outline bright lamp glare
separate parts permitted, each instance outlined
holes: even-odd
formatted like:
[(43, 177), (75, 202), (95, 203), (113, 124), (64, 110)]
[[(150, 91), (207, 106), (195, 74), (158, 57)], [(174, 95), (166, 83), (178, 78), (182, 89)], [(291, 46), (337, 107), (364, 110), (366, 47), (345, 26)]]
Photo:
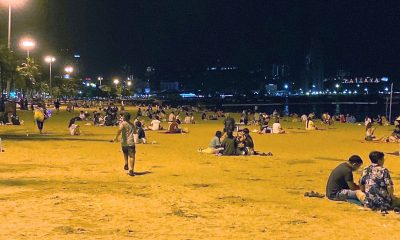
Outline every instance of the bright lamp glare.
[(114, 79), (114, 81), (113, 81), (115, 85), (119, 84), (119, 79)]
[(66, 68), (64, 69), (66, 73), (70, 73), (69, 74), (73, 72), (74, 71), (73, 67), (69, 66), (66, 66), (68, 67), (64, 67)]
[(56, 61), (55, 57), (50, 56), (46, 56), (48, 57), (45, 57), (45, 62), (50, 63), (55, 62)]
[(36, 45), (35, 41), (31, 39), (27, 38), (26, 39), (22, 39), (20, 43), (20, 46), (25, 49), (31, 49), (35, 47)]
[(27, 1), (28, 0), (0, 0), (0, 4), (4, 6), (19, 7), (23, 6)]

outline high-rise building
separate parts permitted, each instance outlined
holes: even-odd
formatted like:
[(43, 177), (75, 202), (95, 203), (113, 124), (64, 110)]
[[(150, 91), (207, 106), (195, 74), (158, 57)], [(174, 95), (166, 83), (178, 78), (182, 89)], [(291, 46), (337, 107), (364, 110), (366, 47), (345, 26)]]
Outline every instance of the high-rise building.
[(322, 90), (323, 88), (324, 70), (324, 66), (323, 47), (321, 42), (315, 39), (312, 39), (309, 53), (305, 59), (305, 74), (303, 82), (303, 86), (306, 91), (312, 88), (316, 90)]
[(282, 64), (273, 64), (272, 67), (272, 76), (271, 81), (268, 82), (268, 84), (273, 84), (277, 85), (279, 89), (283, 89), (285, 85), (291, 82), (290, 68), (288, 65)]

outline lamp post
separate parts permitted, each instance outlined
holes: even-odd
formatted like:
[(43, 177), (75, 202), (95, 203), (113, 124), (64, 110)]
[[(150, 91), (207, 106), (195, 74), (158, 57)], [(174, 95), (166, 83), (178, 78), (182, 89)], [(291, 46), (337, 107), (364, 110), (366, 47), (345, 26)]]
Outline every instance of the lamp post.
[(33, 39), (27, 38), (26, 39), (22, 39), (20, 43), (21, 48), (25, 49), (27, 52), (27, 58), (31, 57), (30, 56), (30, 52), (36, 45), (35, 41)]
[(8, 49), (11, 49), (11, 40), (12, 16), (12, 10), (13, 6), (15, 6), (17, 7), (23, 4), (24, 4), (25, 0), (1, 0), (1, 2), (3, 5), (8, 7), (8, 41), (7, 43)]
[(113, 82), (115, 84), (116, 90), (117, 88), (119, 83), (119, 79), (114, 79)]
[(50, 97), (52, 94), (52, 62), (53, 64), (56, 60), (55, 57), (51, 56), (47, 56), (46, 58), (45, 56), (45, 62), (48, 63), (49, 63), (49, 79), (50, 93)]
[(100, 86), (102, 86), (103, 77), (100, 76), (97, 78), (100, 83)]
[(8, 49), (11, 49), (11, 26), (12, 14), (12, 10), (11, 1), (9, 1), (9, 6), (8, 4), (9, 9), (8, 24)]

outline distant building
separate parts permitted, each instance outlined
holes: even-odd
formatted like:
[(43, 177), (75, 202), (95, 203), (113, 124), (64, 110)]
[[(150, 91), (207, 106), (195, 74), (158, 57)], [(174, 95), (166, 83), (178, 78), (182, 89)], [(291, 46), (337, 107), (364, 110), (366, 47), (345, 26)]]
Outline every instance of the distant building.
[(169, 82), (161, 81), (160, 84), (160, 90), (163, 91), (178, 91), (180, 90), (179, 86), (179, 82), (175, 81), (176, 82)]
[(303, 81), (304, 89), (307, 91), (311, 89), (316, 90), (323, 90), (324, 70), (324, 66), (323, 47), (321, 42), (315, 39), (312, 39), (310, 50), (308, 54), (305, 59), (305, 73)]
[(283, 89), (285, 85), (289, 83), (291, 81), (290, 76), (290, 68), (288, 65), (282, 64), (273, 64), (272, 67), (272, 81), (269, 81), (268, 84), (274, 84), (278, 86), (278, 88)]
[(276, 95), (276, 94), (278, 90), (278, 88), (276, 84), (266, 84), (265, 87), (266, 94), (271, 95)]

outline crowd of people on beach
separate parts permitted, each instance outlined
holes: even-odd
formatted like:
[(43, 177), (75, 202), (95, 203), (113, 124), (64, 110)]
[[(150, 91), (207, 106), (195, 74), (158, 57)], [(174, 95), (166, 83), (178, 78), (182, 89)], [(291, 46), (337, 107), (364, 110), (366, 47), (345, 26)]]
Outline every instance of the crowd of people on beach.
[[(241, 114), (238, 122), (228, 113), (218, 110), (210, 112), (197, 109), (184, 107), (176, 108), (165, 107), (158, 105), (140, 105), (134, 118), (125, 108), (123, 103), (120, 108), (112, 102), (105, 104), (96, 105), (96, 110), (90, 113), (87, 109), (77, 112), (78, 115), (70, 119), (68, 126), (70, 135), (77, 136), (82, 134), (79, 123), (84, 123), (85, 125), (118, 127), (117, 136), (111, 141), (118, 142), (121, 135), (121, 147), (124, 159), (124, 168), (130, 176), (134, 176), (136, 145), (149, 143), (145, 131), (159, 131), (168, 134), (178, 134), (189, 133), (189, 129), (179, 124), (197, 124), (195, 113), (200, 114), (202, 121), (206, 121), (218, 119), (223, 119), (223, 128), (216, 131), (208, 147), (198, 149), (198, 152), (220, 156), (250, 156), (254, 155), (265, 156), (273, 156), (272, 152), (261, 152), (255, 150), (255, 144), (251, 133), (264, 134), (284, 134), (291, 133), (282, 127), (281, 122), (303, 122), (305, 131), (324, 130), (336, 122), (343, 123), (351, 123), (355, 122), (354, 116), (341, 114), (330, 116), (328, 112), (323, 113), (319, 119), (314, 113), (299, 115), (295, 114), (282, 118), (276, 110), (269, 114), (244, 110)], [(351, 156), (347, 162), (341, 164), (333, 170), (328, 180), (326, 188), (326, 195), (330, 200), (339, 201), (349, 201), (374, 210), (381, 210), (384, 214), (389, 210), (400, 212), (400, 200), (393, 193), (393, 184), (389, 172), (384, 166), (385, 157), (382, 152), (374, 151), (369, 154), (371, 165), (365, 168), (359, 182), (355, 183), (353, 176), (353, 172), (359, 169), (364, 161), (357, 155)], [(388, 125), (387, 118), (378, 115), (377, 118), (364, 117), (365, 130), (365, 141), (390, 142), (400, 143), (400, 116), (394, 120), (395, 128), (390, 135), (379, 138), (375, 136), (376, 127)], [(34, 119), (40, 134), (43, 134), (44, 124), (46, 120), (52, 116), (52, 110), (46, 109), (46, 104), (40, 103), (32, 106)], [(60, 110), (60, 102), (56, 100), (53, 105), (57, 114)], [(73, 113), (75, 104), (71, 107), (67, 106), (66, 111)], [(15, 123), (16, 113), (11, 115), (11, 121)], [(316, 126), (315, 121), (320, 121), (321, 126)], [(315, 193), (310, 193), (306, 196), (315, 196)], [(21, 125), (24, 122), (18, 119)]]

